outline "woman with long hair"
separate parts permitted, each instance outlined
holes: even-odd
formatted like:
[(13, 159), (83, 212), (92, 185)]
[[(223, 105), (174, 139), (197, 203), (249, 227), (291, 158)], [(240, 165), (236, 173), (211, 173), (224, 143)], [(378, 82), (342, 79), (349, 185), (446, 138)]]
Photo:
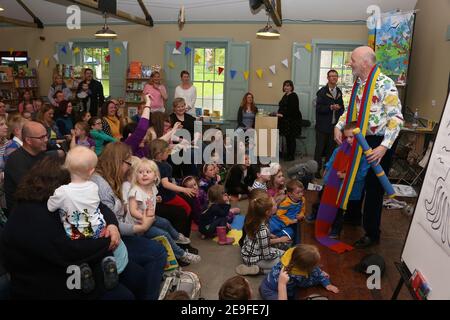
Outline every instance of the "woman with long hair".
[(115, 101), (110, 100), (105, 102), (101, 109), (102, 125), (102, 131), (118, 140), (122, 139), (121, 126), (121, 120), (118, 112), (118, 108)]
[(253, 93), (247, 92), (244, 96), (241, 102), (238, 112), (237, 118), (238, 124), (238, 128), (242, 128), (244, 131), (251, 128), (255, 128), (255, 122), (256, 114), (258, 113), (258, 109), (255, 104)]

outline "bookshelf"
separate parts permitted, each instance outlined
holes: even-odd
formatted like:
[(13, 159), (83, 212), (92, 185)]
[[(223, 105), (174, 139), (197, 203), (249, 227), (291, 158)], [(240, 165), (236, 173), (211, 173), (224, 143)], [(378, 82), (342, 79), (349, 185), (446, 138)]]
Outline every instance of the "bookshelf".
[(127, 104), (140, 104), (142, 101), (142, 94), (144, 87), (146, 84), (150, 79), (151, 78), (127, 78), (126, 89), (126, 93), (125, 100)]
[(11, 67), (1, 66), (0, 69), (0, 95), (3, 99), (6, 104), (10, 105), (10, 109), (14, 109), (19, 105), (20, 99), (23, 94), (25, 90), (30, 90), (32, 98), (36, 98), (40, 96), (38, 80), (37, 70), (23, 67), (19, 68), (18, 72), (14, 72)]
[(72, 92), (72, 98), (76, 98), (76, 92), (78, 88), (79, 83), (81, 83), (83, 79), (82, 76), (84, 71), (82, 66), (67, 65), (63, 64), (58, 64), (55, 69), (54, 74), (58, 74), (58, 75), (62, 76), (63, 79), (66, 85)]

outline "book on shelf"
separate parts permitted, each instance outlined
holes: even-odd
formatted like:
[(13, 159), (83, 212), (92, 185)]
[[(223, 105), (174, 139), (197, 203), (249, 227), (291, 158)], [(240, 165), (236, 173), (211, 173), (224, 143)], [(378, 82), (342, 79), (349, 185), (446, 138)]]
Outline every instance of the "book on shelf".
[(16, 77), (15, 82), (16, 88), (36, 88), (38, 87), (37, 83), (37, 79), (33, 78), (21, 78), (17, 79)]
[(0, 82), (13, 82), (14, 77), (13, 74), (13, 68), (5, 66), (0, 66)]
[(125, 98), (126, 102), (134, 102), (138, 103), (142, 101), (141, 95), (142, 94), (138, 93), (127, 92)]
[(21, 78), (22, 77), (37, 77), (37, 72), (35, 68), (29, 68), (22, 66), (20, 66), (18, 70), (17, 77)]
[(150, 78), (152, 71), (152, 70), (151, 66), (147, 66), (142, 64), (142, 62), (136, 61), (132, 61), (129, 66), (128, 71), (128, 75), (126, 76), (130, 79), (146, 79)]

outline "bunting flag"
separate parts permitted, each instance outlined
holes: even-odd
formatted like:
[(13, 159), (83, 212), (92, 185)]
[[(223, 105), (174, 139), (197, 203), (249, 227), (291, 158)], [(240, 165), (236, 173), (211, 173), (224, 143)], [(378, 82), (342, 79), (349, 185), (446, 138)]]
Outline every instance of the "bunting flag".
[(122, 52), (120, 47), (116, 47), (114, 50), (117, 55), (121, 55)]
[(178, 49), (174, 48), (172, 54), (175, 55), (181, 55), (181, 53)]
[(224, 70), (224, 68), (222, 67), (218, 67), (218, 75), (221, 75)]
[(35, 60), (36, 66), (36, 68), (39, 68), (40, 62), (40, 60), (38, 59)]
[(177, 41), (176, 42), (176, 48), (177, 50), (181, 47), (182, 43), (183, 42)]
[(169, 61), (168, 63), (168, 67), (171, 69), (174, 69), (176, 66), (174, 62), (173, 61)]
[(55, 62), (59, 63), (59, 57), (57, 53), (53, 55), (53, 58), (57, 61)]
[(187, 55), (191, 53), (192, 49), (188, 47), (185, 47), (185, 55)]
[(289, 66), (288, 59), (287, 58), (283, 60), (281, 62), (287, 69)]
[(11, 56), (12, 56), (12, 55), (15, 50), (14, 48), (9, 48), (8, 50)]
[(234, 79), (236, 75), (237, 71), (235, 70), (230, 70), (230, 75), (231, 79)]
[(80, 48), (79, 47), (75, 47), (73, 51), (74, 54), (76, 54), (80, 53)]
[(272, 74), (276, 74), (276, 66), (274, 65), (270, 66), (269, 68), (272, 73)]
[(73, 46), (73, 42), (68, 42), (70, 50), (71, 49), (72, 51)]
[(304, 48), (305, 46), (305, 48), (308, 52), (312, 52), (312, 45), (310, 43), (306, 43), (308, 44), (305, 44)]
[(67, 54), (67, 51), (66, 46), (64, 46), (61, 48), (61, 52), (64, 52), (62, 53)]
[(112, 56), (108, 55), (105, 57), (105, 61), (109, 63), (111, 59), (111, 57)]
[(249, 75), (249, 71), (244, 71), (243, 74), (245, 80), (248, 80)]
[(49, 65), (49, 59), (47, 56), (44, 60), (44, 65), (47, 66)]
[(301, 59), (300, 52), (298, 51), (296, 51), (294, 55), (297, 60), (300, 60)]
[(194, 60), (195, 64), (196, 64), (200, 63), (201, 57), (199, 54), (195, 54), (195, 56)]
[(125, 50), (127, 50), (128, 42), (129, 41), (123, 41), (122, 43)]
[(258, 69), (257, 68), (256, 73), (259, 79), (262, 79), (263, 75), (263, 70), (262, 69)]

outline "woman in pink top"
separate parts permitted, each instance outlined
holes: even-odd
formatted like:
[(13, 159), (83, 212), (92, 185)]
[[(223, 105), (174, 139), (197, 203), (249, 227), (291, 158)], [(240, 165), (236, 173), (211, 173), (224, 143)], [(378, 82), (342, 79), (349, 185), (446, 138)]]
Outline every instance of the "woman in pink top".
[(168, 97), (166, 89), (161, 83), (161, 77), (159, 71), (154, 71), (151, 76), (149, 83), (146, 84), (143, 91), (144, 95), (150, 95), (152, 103), (151, 106), (151, 112), (165, 112), (165, 101), (167, 101)]

